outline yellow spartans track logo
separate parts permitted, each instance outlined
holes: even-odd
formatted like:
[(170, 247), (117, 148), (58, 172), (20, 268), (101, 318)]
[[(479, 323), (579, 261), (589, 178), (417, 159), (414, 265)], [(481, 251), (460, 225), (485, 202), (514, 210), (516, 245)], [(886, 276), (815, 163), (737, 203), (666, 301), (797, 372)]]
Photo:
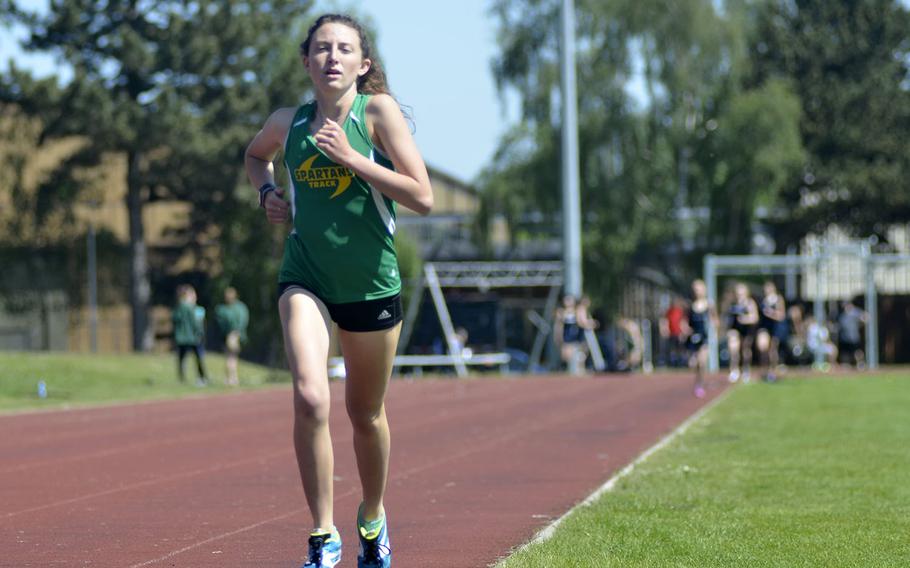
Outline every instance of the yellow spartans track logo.
[(351, 184), (354, 174), (350, 169), (341, 166), (313, 167), (313, 163), (320, 154), (314, 154), (311, 158), (307, 159), (300, 167), (295, 170), (295, 179), (299, 182), (306, 182), (311, 189), (334, 189), (334, 193), (329, 198), (333, 199), (345, 191)]

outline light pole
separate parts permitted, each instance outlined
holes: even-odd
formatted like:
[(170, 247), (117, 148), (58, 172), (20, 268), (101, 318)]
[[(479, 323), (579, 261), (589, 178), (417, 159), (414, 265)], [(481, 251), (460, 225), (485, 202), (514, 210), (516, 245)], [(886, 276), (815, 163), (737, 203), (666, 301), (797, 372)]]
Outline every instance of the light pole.
[(88, 204), (91, 211), (88, 227), (87, 240), (87, 265), (89, 319), (90, 337), (90, 348), (92, 353), (97, 353), (97, 327), (98, 323), (97, 308), (97, 252), (94, 214), (98, 203), (93, 201)]
[(563, 0), (561, 7), (561, 74), (562, 114), (562, 154), (561, 158), (563, 221), (563, 236), (565, 292), (578, 298), (582, 292), (580, 200), (579, 193), (579, 172), (576, 81), (575, 66), (575, 28), (574, 5), (572, 0)]

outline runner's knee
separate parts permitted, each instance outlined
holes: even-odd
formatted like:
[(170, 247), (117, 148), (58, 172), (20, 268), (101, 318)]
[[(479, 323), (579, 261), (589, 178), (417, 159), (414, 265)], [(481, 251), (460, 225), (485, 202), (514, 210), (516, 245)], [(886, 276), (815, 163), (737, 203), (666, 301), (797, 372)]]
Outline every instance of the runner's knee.
[(298, 420), (302, 419), (307, 422), (325, 422), (328, 420), (330, 403), (330, 397), (327, 389), (320, 389), (298, 385), (295, 390), (294, 403), (295, 413)]
[(383, 405), (379, 404), (359, 403), (355, 401), (348, 400), (346, 404), (347, 412), (353, 427), (356, 431), (373, 429), (382, 415)]

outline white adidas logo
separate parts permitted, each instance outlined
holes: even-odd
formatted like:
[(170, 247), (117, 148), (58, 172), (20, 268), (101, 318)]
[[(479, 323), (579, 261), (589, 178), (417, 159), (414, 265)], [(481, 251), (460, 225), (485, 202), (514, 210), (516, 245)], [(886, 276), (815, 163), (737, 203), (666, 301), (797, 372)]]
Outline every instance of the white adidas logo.
[(383, 310), (379, 315), (377, 319), (382, 320), (387, 319), (392, 317), (391, 315), (387, 310)]

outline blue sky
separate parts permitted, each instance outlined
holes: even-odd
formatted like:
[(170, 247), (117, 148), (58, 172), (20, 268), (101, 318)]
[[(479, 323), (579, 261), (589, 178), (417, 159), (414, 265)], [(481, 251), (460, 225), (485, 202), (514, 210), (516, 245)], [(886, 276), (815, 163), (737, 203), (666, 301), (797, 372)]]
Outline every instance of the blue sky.
[[(317, 1), (319, 11), (340, 10), (349, 7), (372, 18), (378, 30), (378, 44), (393, 92), (401, 103), (410, 107), (416, 124), (415, 138), (427, 164), (465, 181), (471, 181), (490, 160), (500, 136), (517, 115), (517, 101), (513, 95), (508, 111), (500, 103), (490, 71), (490, 62), (496, 52), (494, 20), (487, 14), (489, 0), (462, 0), (458, 2), (444, 2), (412, 0), (375, 0), (371, 2), (341, 2)], [(57, 72), (54, 60), (49, 57), (24, 56), (17, 43), (26, 35), (20, 30), (12, 34), (0, 33), (0, 69), (7, 69), (9, 57), (15, 57), (19, 66), (29, 65), (35, 73), (44, 76)], [(48, 0), (18, 0), (19, 6), (31, 10), (47, 10)]]
[(495, 37), (495, 21), (488, 13), (489, 0), (431, 1), (401, 0), (379, 1), (341, 4), (357, 6), (357, 11), (371, 15), (378, 30), (378, 43), (393, 92), (402, 104), (411, 106), (416, 124), (415, 137), (427, 163), (468, 182), (490, 161), (500, 136), (517, 117), (518, 101), (513, 95), (504, 109), (498, 97), (490, 69), (490, 62), (497, 52)]

